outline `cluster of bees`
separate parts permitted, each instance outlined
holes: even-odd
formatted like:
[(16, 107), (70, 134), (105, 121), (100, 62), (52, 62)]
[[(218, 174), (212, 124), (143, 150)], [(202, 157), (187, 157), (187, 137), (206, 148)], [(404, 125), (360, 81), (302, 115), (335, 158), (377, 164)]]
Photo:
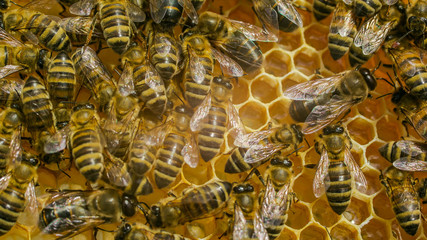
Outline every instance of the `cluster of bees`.
[[(380, 154), (395, 165), (384, 170), (380, 178), (386, 189), (401, 227), (409, 234), (415, 235), (421, 222), (420, 197), (425, 199), (427, 183), (421, 180), (418, 185), (409, 171), (427, 171), (426, 155), (427, 125), (427, 70), (421, 55), (426, 46), (427, 2), (423, 0), (407, 3), (399, 1), (329, 0), (315, 0), (312, 9), (318, 21), (333, 13), (328, 41), (331, 55), (336, 60), (347, 54), (354, 69), (295, 85), (285, 90), (284, 96), (292, 100), (289, 113), (296, 124), (288, 124), (248, 133), (231, 101), (231, 89), (240, 76), (256, 72), (263, 64), (263, 54), (257, 43), (278, 41), (279, 31), (293, 32), (303, 24), (295, 3), (285, 0), (253, 0), (253, 8), (261, 27), (230, 19), (216, 13), (199, 10), (206, 4), (204, 0), (164, 0), (132, 1), (102, 0), (58, 1), (73, 17), (54, 18), (36, 10), (37, 6), (48, 6), (38, 1), (33, 1), (24, 6), (5, 0), (0, 2), (1, 11), (0, 28), (1, 121), (0, 128), (0, 233), (5, 235), (17, 223), (28, 226), (37, 226), (42, 233), (61, 238), (68, 238), (106, 223), (118, 223), (114, 239), (186, 239), (168, 230), (192, 221), (226, 212), (229, 227), (225, 234), (234, 239), (276, 239), (284, 228), (287, 214), (296, 199), (290, 188), (293, 164), (287, 157), (298, 151), (305, 135), (318, 133), (314, 147), (320, 157), (313, 183), (313, 192), (317, 198), (325, 194), (333, 211), (341, 215), (349, 205), (353, 187), (363, 193), (367, 187), (365, 176), (351, 154), (352, 142), (341, 122), (351, 108), (368, 98), (380, 79), (397, 86), (391, 98), (403, 120), (416, 130), (422, 138), (392, 142), (379, 149)], [(192, 168), (198, 167), (200, 158), (206, 163), (227, 154), (224, 172), (231, 174), (249, 172), (244, 182), (231, 182), (216, 179), (184, 190), (180, 195), (162, 199), (150, 206), (140, 201), (157, 189), (173, 189), (185, 163)], [(35, 193), (38, 166), (42, 165), (65, 173), (61, 167), (68, 157), (87, 181), (88, 190), (46, 190), (47, 201), (40, 203)], [(392, 62), (395, 76), (388, 79), (375, 78), (375, 70), (360, 67), (382, 46)], [(122, 60), (115, 78), (97, 55), (103, 47), (111, 48)], [(226, 132), (234, 139), (232, 152), (222, 152)], [(258, 193), (247, 179), (257, 175), (263, 187)], [(130, 222), (124, 219), (142, 213), (146, 222)], [(82, 89), (89, 91), (91, 98), (84, 103), (78, 95)], [(269, 165), (262, 175), (256, 168), (265, 163)]]

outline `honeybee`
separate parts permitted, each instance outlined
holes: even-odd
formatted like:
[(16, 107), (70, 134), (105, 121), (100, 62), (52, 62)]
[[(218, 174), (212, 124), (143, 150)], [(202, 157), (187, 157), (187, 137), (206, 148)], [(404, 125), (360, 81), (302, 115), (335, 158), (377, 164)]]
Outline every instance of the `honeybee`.
[(426, 16), (427, 14), (427, 1), (425, 0), (417, 0), (411, 2), (415, 2), (406, 7), (406, 25), (407, 27), (415, 38), (419, 38), (420, 44), (418, 44), (418, 46), (424, 49), (426, 49), (427, 45), (426, 37), (425, 36), (427, 32), (427, 20)]
[(193, 23), (197, 24), (198, 20), (197, 10), (195, 8), (191, 0), (149, 0), (150, 9), (151, 17), (155, 23), (164, 25), (170, 28), (174, 27), (178, 23), (181, 18), (183, 11), (184, 10), (189, 17)]
[(74, 64), (66, 52), (60, 52), (52, 61), (49, 66), (47, 74), (47, 86), (49, 94), (51, 98), (55, 105), (56, 105), (62, 101), (71, 102), (75, 100), (77, 92), (78, 86), (77, 80), (76, 80)]
[(136, 41), (133, 41), (128, 48), (121, 56), (121, 65), (124, 67), (128, 65), (132, 67), (138, 66), (144, 64), (145, 60), (146, 60), (147, 50), (147, 46), (145, 42), (146, 41), (144, 41), (140, 43)]
[(339, 124), (333, 124), (335, 125), (330, 125), (323, 129), (323, 134), (321, 134), (316, 138), (315, 145), (316, 152), (321, 156), (317, 169), (313, 183), (313, 189), (314, 195), (318, 198), (326, 192), (327, 199), (332, 209), (339, 215), (345, 211), (349, 204), (351, 198), (352, 184), (352, 177), (357, 189), (361, 192), (365, 192), (367, 187), (367, 181), (362, 171), (355, 161), (350, 151), (352, 147), (351, 140), (344, 128)]
[(316, 19), (318, 21), (322, 20), (329, 16), (334, 10), (336, 6), (339, 1), (335, 0), (314, 0), (313, 3), (313, 12)]
[(24, 83), (23, 81), (17, 80), (16, 79), (11, 81), (3, 78), (4, 79), (0, 79), (0, 107), (3, 108), (9, 107), (11, 103), (16, 105), (17, 109), (22, 109), (22, 103), (20, 97)]
[(389, 161), (393, 163), (393, 166), (401, 170), (406, 171), (427, 171), (427, 144), (423, 142), (419, 142), (404, 140), (398, 141), (393, 141), (386, 144), (379, 149), (380, 154)]
[(159, 239), (180, 240), (190, 240), (178, 234), (173, 234), (163, 230), (159, 231), (160, 230), (154, 230), (148, 227), (147, 225), (139, 223), (134, 223), (132, 224), (126, 223), (121, 225), (119, 229), (115, 235), (115, 240), (155, 240)]
[(305, 125), (302, 131), (305, 134), (310, 134), (323, 128), (330, 123), (340, 115), (348, 110), (353, 106), (362, 102), (368, 97), (369, 92), (375, 89), (377, 82), (373, 74), (366, 67), (354, 70), (348, 70), (327, 78), (318, 79), (298, 84), (288, 89), (284, 92), (284, 96), (294, 100), (293, 107), (291, 103), (290, 112), (291, 116), (297, 121), (305, 121)]
[(40, 214), (39, 223), (39, 227), (45, 234), (53, 234), (59, 238), (70, 238), (78, 234), (105, 223), (119, 223), (122, 217), (131, 217), (135, 215), (138, 202), (134, 196), (119, 193), (115, 190), (111, 189), (104, 189), (102, 190), (85, 191), (73, 190), (66, 190), (51, 194), (47, 200), (48, 204), (43, 209)]
[(396, 214), (396, 218), (400, 225), (405, 231), (407, 233), (411, 235), (415, 235), (418, 229), (421, 222), (421, 216), (419, 200), (417, 193), (414, 186), (415, 185), (415, 181), (410, 173), (402, 171), (391, 166), (382, 172), (380, 176), (380, 181), (384, 186), (393, 208), (394, 213)]
[(210, 161), (213, 158), (220, 152), (220, 149), (224, 140), (224, 135), (227, 130), (227, 124), (229, 129), (242, 127), (238, 113), (231, 101), (231, 94), (232, 86), (229, 80), (222, 77), (215, 77), (211, 84), (211, 91), (197, 109), (191, 119), (190, 125), (192, 132), (198, 132), (197, 142), (202, 159), (206, 162)]
[(270, 163), (265, 171), (264, 176), (266, 180), (270, 179), (272, 186), (276, 192), (280, 191), (286, 186), (284, 185), (290, 184), (293, 177), (293, 172), (292, 168), (293, 164), (286, 155), (281, 151), (277, 151), (273, 156), (270, 161)]
[[(88, 41), (88, 44), (94, 43), (102, 37), (102, 31), (97, 28), (98, 27), (93, 28), (93, 19), (90, 17), (84, 17), (79, 16), (73, 17), (63, 18), (57, 22), (66, 32), (74, 46), (84, 46)], [(90, 35), (90, 39), (88, 39), (88, 35)]]
[(226, 206), (229, 199), (232, 188), (232, 184), (224, 181), (214, 181), (192, 188), (186, 189), (180, 197), (173, 199), (164, 199), (157, 203), (152, 205), (147, 215), (147, 219), (151, 226), (158, 228), (171, 227), (188, 222), (192, 220), (199, 219), (215, 215), (222, 212)]
[(102, 30), (108, 46), (113, 49), (116, 53), (121, 54), (128, 48), (131, 42), (131, 38), (133, 34), (132, 27), (133, 22), (143, 22), (145, 19), (145, 13), (139, 7), (128, 1), (108, 0), (82, 0), (70, 6), (70, 13), (80, 16), (89, 16), (92, 9), (96, 6), (100, 21), (101, 28)]
[(230, 173), (237, 173), (246, 171), (261, 164), (266, 159), (270, 157), (280, 149), (282, 153), (297, 149), (297, 146), (303, 141), (303, 135), (301, 132), (301, 127), (297, 125), (292, 125), (284, 124), (282, 126), (265, 130), (242, 135), (243, 134), (238, 134), (233, 144), (238, 147), (233, 150), (227, 161), (225, 168), (225, 172)]
[(354, 8), (355, 15), (358, 17), (370, 17), (372, 16), (381, 9), (382, 5), (381, 0), (347, 0), (348, 3), (353, 4)]
[[(11, 171), (0, 179), (0, 198), (2, 199), (0, 202), (0, 218), (2, 223), (0, 227), (0, 235), (6, 234), (15, 224), (18, 220), (22, 223), (25, 223), (29, 225), (33, 225), (37, 223), (38, 213), (38, 206), (35, 191), (35, 184), (37, 181), (37, 169), (40, 164), (39, 160), (32, 154), (26, 152), (22, 154), (22, 158)], [(22, 212), (26, 216), (19, 218)]]
[(353, 14), (353, 9), (345, 4), (346, 3), (339, 1), (334, 11), (332, 19), (330, 25), (328, 37), (328, 47), (331, 55), (334, 60), (341, 58), (349, 49), (357, 32), (356, 25)]

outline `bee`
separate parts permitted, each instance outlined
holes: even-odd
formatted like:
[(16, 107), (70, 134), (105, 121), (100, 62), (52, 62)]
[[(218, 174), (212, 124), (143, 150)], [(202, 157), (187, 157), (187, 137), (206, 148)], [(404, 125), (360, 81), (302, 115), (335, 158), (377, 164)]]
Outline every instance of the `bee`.
[(14, 103), (17, 108), (18, 109), (22, 109), (22, 103), (20, 98), (20, 94), (22, 90), (24, 83), (23, 81), (17, 80), (12, 80), (14, 81), (9, 80), (2, 78), (4, 79), (0, 79), (0, 106), (1, 108), (5, 108)]
[(73, 61), (70, 58), (66, 52), (60, 52), (52, 61), (49, 66), (47, 76), (47, 86), (49, 94), (51, 98), (55, 105), (56, 105), (62, 101), (71, 102), (75, 100), (77, 92), (78, 87), (76, 86), (78, 85), (75, 74), (75, 70)]
[(130, 45), (128, 49), (121, 55), (121, 64), (124, 68), (126, 65), (133, 66), (138, 66), (144, 64), (144, 63), (146, 59), (147, 50), (147, 46), (145, 42), (139, 43), (137, 41), (133, 41)]
[(202, 159), (206, 162), (210, 161), (213, 158), (220, 152), (220, 149), (224, 140), (224, 135), (228, 128), (237, 128), (241, 126), (241, 124), (239, 116), (231, 101), (231, 94), (232, 86), (229, 80), (222, 77), (215, 77), (212, 82), (211, 87), (211, 92), (207, 95), (205, 99), (197, 109), (191, 119), (190, 125), (192, 132), (198, 132), (198, 136), (197, 141)]
[(284, 92), (284, 96), (296, 101), (290, 108), (290, 115), (297, 121), (304, 120), (306, 125), (302, 131), (305, 134), (313, 133), (323, 128), (343, 113), (349, 110), (353, 106), (362, 102), (368, 97), (369, 92), (375, 89), (377, 82), (373, 74), (366, 67), (354, 70), (348, 70), (327, 78), (318, 79), (298, 84), (288, 89)]
[(393, 166), (403, 171), (427, 171), (427, 144), (422, 142), (405, 140), (401, 140), (399, 141), (395, 141), (389, 142), (380, 148), (379, 149), (380, 154), (389, 161), (393, 163)]
[(108, 0), (82, 0), (70, 6), (70, 13), (80, 16), (89, 16), (92, 8), (96, 7), (104, 37), (106, 40), (108, 46), (113, 49), (116, 53), (121, 54), (125, 52), (131, 43), (131, 38), (133, 34), (132, 27), (133, 22), (143, 22), (145, 19), (145, 13), (139, 7), (128, 1)]
[(200, 1), (203, 5), (204, 0), (203, 1), (197, 0), (199, 1), (183, 0), (149, 0), (150, 10), (151, 16), (153, 20), (156, 24), (161, 24), (168, 27), (168, 28), (172, 28), (178, 23), (182, 16), (183, 10), (184, 10), (191, 20), (192, 22), (197, 24), (198, 20), (197, 10), (196, 9), (192, 2), (195, 2), (198, 8), (201, 6)]
[(1, 184), (0, 187), (0, 218), (2, 223), (0, 229), (0, 235), (6, 234), (15, 224), (22, 213), (25, 213), (25, 218), (20, 218), (19, 221), (23, 220), (28, 225), (37, 223), (38, 208), (35, 191), (35, 184), (37, 181), (37, 169), (40, 164), (39, 160), (32, 154), (25, 152), (23, 152), (21, 161), (6, 175), (0, 179)]
[(239, 135), (234, 142), (234, 145), (239, 147), (234, 149), (228, 158), (225, 167), (225, 173), (240, 173), (262, 164), (263, 160), (270, 158), (275, 153), (280, 150), (282, 152), (288, 152), (293, 149), (297, 149), (297, 147), (303, 140), (303, 136), (300, 126), (294, 124), (292, 125), (285, 124), (281, 126), (262, 131), (258, 131), (244, 135)]
[(393, 29), (401, 22), (402, 16), (402, 11), (398, 6), (394, 5), (392, 6), (384, 6), (379, 12), (379, 13), (372, 17), (363, 24), (359, 30), (354, 38), (354, 41), (350, 49), (349, 58), (351, 67), (358, 64), (361, 65), (368, 61), (372, 55), (376, 52), (384, 41), (389, 32)]
[(354, 10), (356, 16), (359, 17), (370, 17), (372, 16), (380, 10), (382, 6), (381, 0), (351, 0), (346, 2), (353, 2)]
[(330, 30), (328, 36), (328, 47), (331, 55), (334, 60), (340, 59), (349, 49), (352, 43), (357, 31), (355, 22), (354, 17), (353, 9), (345, 4), (344, 2), (338, 2), (338, 3), (334, 11), (332, 19), (330, 25)]
[(139, 223), (134, 223), (132, 224), (126, 223), (121, 225), (119, 229), (115, 235), (115, 240), (155, 240), (159, 239), (180, 240), (190, 240), (178, 234), (173, 234), (163, 230), (159, 231), (160, 230), (154, 230), (150, 228), (146, 225)]
[(268, 165), (264, 175), (265, 179), (270, 179), (272, 186), (276, 192), (279, 192), (285, 185), (290, 184), (291, 180), (293, 177), (293, 172), (292, 168), (293, 164), (288, 158), (287, 156), (283, 154), (283, 150), (275, 153), (271, 159), (269, 165)]
[(418, 0), (413, 2), (416, 2), (407, 6), (406, 7), (406, 25), (408, 29), (415, 38), (420, 38), (420, 42), (419, 46), (425, 50), (427, 46), (427, 42), (425, 37), (427, 30), (427, 20), (426, 16), (427, 12), (427, 1), (425, 0)]
[(351, 198), (352, 184), (352, 177), (357, 189), (361, 192), (366, 192), (367, 182), (365, 176), (355, 161), (350, 151), (352, 147), (351, 140), (344, 128), (339, 124), (332, 124), (323, 129), (323, 133), (316, 138), (315, 145), (316, 152), (321, 156), (317, 169), (313, 183), (313, 189), (314, 195), (318, 198), (326, 192), (327, 199), (331, 207), (336, 213), (340, 215), (345, 211), (349, 204)]
[[(70, 40), (74, 46), (82, 46), (86, 44), (87, 41), (89, 45), (90, 44), (94, 43), (102, 37), (102, 31), (97, 28), (98, 27), (93, 28), (93, 19), (90, 17), (84, 17), (79, 16), (75, 17), (62, 18), (57, 23), (66, 31), (68, 36), (69, 36)], [(90, 35), (90, 39), (88, 39), (88, 35)]]
[(150, 207), (147, 215), (147, 219), (151, 226), (155, 228), (173, 227), (196, 219), (199, 219), (215, 215), (222, 212), (230, 198), (230, 194), (232, 189), (232, 184), (224, 181), (214, 181), (192, 188), (186, 189), (180, 197), (173, 199), (164, 199)]
[(89, 190), (85, 191), (73, 190), (66, 190), (54, 193), (49, 196), (48, 203), (41, 211), (39, 219), (39, 227), (45, 234), (53, 234), (60, 239), (69, 238), (90, 229), (106, 223), (119, 223), (122, 217), (133, 217), (136, 213), (136, 207), (138, 207), (138, 202), (134, 196), (119, 193), (115, 190), (111, 189), (104, 189), (100, 190)]
[(411, 235), (415, 235), (418, 229), (421, 222), (421, 216), (419, 200), (417, 193), (414, 186), (415, 185), (415, 181), (410, 173), (402, 171), (391, 166), (390, 165), (380, 176), (380, 182), (384, 185), (387, 194), (389, 198), (396, 216), (396, 218), (400, 225), (405, 231), (407, 233)]
[(314, 0), (313, 5), (313, 12), (316, 19), (318, 21), (322, 20), (329, 16), (334, 10), (336, 6), (339, 1), (335, 0)]
[(303, 24), (301, 17), (298, 11), (296, 10), (291, 1), (285, 0), (253, 0), (254, 10), (256, 14), (265, 27), (270, 28), (270, 32), (274, 33), (276, 28), (277, 29), (284, 32), (292, 32), (298, 28), (302, 28)]

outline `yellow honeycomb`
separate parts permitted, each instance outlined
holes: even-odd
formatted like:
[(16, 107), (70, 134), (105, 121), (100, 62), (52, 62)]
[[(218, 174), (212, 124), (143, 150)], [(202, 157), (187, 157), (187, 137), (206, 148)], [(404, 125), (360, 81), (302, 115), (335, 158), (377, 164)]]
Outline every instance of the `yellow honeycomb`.
[[(415, 236), (408, 235), (399, 226), (392, 211), (390, 202), (379, 180), (380, 172), (391, 164), (379, 155), (378, 148), (388, 141), (396, 140), (407, 134), (394, 113), (389, 96), (375, 99), (394, 90), (383, 81), (378, 81), (378, 86), (372, 94), (372, 98), (353, 108), (350, 114), (345, 118), (343, 123), (347, 128), (353, 143), (352, 153), (367, 179), (369, 185), (366, 194), (353, 190), (351, 202), (346, 211), (340, 216), (334, 213), (330, 208), (325, 195), (317, 200), (312, 191), (312, 185), (315, 169), (305, 168), (305, 164), (317, 164), (320, 158), (313, 148), (315, 135), (306, 136), (310, 147), (306, 143), (296, 156), (291, 156), (294, 166), (294, 179), (291, 186), (299, 200), (289, 210), (286, 225), (279, 239), (321, 240), (330, 238), (339, 240), (350, 239), (427, 239), (426, 226), (424, 220)], [(280, 33), (278, 43), (259, 43), (265, 57), (263, 68), (255, 73), (242, 77), (233, 83), (233, 101), (248, 131), (255, 131), (267, 128), (270, 122), (274, 125), (293, 122), (288, 112), (289, 100), (282, 96), (282, 91), (295, 84), (316, 78), (316, 71), (325, 77), (350, 68), (346, 55), (338, 61), (333, 61), (327, 46), (327, 37), (331, 16), (320, 22), (316, 21), (311, 12), (299, 9), (303, 19), (304, 27), (292, 33)], [(246, 178), (247, 173), (230, 175), (223, 172), (227, 155), (216, 158), (208, 163), (201, 161), (198, 167), (193, 169), (185, 165), (172, 192), (179, 194), (185, 188), (194, 184), (202, 184), (212, 179), (220, 179), (232, 182), (241, 181)], [(252, 10), (250, 0), (208, 0), (203, 9), (222, 13), (230, 18), (260, 25)], [(179, 226), (174, 231), (195, 238), (218, 239), (228, 228), (228, 218), (215, 220), (211, 218), (191, 223), (191, 227)], [(72, 176), (71, 180), (63, 174), (43, 167), (38, 170), (40, 189), (50, 188), (85, 187), (85, 180), (74, 167), (66, 172)], [(17, 225), (1, 239), (27, 239), (28, 235), (21, 226)], [(166, 196), (169, 190), (155, 190), (153, 194), (138, 199), (151, 205)], [(99, 56), (112, 68), (118, 64), (118, 58), (111, 59), (112, 54), (111, 50), (103, 50)], [(381, 51), (364, 65), (373, 69), (380, 60), (384, 63), (390, 62)], [(96, 239), (112, 239), (115, 233), (99, 230)], [(94, 239), (92, 231), (88, 231), (72, 239)], [(44, 239), (52, 236), (40, 235), (33, 227), (32, 239)], [(385, 72), (390, 70), (381, 68), (374, 74), (378, 77), (386, 77)], [(260, 188), (260, 182), (255, 177), (248, 181)], [(115, 231), (117, 225), (108, 225), (101, 228)], [(224, 152), (232, 150), (227, 137)], [(145, 221), (142, 215), (128, 221)], [(59, 14), (56, 7), (51, 14)], [(266, 165), (258, 167), (262, 173)], [(304, 5), (311, 5), (313, 1), (309, 0)], [(411, 136), (417, 134), (409, 128)], [(230, 235), (225, 235), (220, 239), (228, 239)], [(192, 236), (189, 231), (196, 229)]]

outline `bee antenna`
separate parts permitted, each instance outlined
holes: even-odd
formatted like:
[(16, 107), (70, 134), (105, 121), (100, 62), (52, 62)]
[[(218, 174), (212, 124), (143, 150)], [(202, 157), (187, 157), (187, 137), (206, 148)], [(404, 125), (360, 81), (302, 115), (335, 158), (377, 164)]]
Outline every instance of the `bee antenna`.
[(307, 144), (309, 148), (311, 147), (307, 139), (304, 137), (304, 140)]
[(378, 64), (373, 70), (372, 73), (373, 75), (377, 69), (381, 66), (382, 62), (380, 60)]
[(382, 95), (374, 99), (379, 99), (386, 96), (394, 94), (392, 93), (388, 93), (383, 95)]
[(19, 4), (14, 2), (15, 1), (10, 1), (11, 3), (19, 7), (23, 8), (25, 7)]
[(61, 169), (59, 165), (59, 162), (57, 162), (57, 166), (60, 171), (70, 178), (71, 178), (71, 176)]
[[(293, 154), (293, 153), (298, 153), (298, 149), (299, 150), (305, 146), (303, 145), (293, 151), (287, 155), (287, 157)], [(299, 154), (295, 154), (297, 155)]]
[(384, 78), (380, 77), (382, 78), (377, 78), (377, 80), (383, 80), (384, 81), (391, 86), (395, 88), (396, 88), (394, 84), (390, 81), (388, 79)]
[(359, 70), (361, 66), (362, 65), (358, 64), (355, 69), (356, 71), (360, 71)]

